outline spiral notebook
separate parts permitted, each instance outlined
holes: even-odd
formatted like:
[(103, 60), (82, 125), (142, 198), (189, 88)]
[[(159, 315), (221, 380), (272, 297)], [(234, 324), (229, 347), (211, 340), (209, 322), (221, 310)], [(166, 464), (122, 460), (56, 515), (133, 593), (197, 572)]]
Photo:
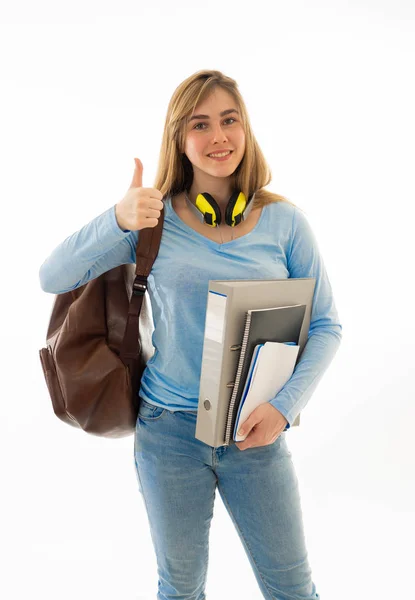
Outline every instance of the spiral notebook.
[[(233, 430), (245, 383), (247, 378), (255, 346), (269, 341), (278, 342), (292, 342), (296, 345), (296, 349), (288, 348), (285, 352), (298, 355), (300, 333), (304, 318), (306, 306), (302, 304), (298, 305), (260, 309), (252, 309), (247, 311), (244, 328), (239, 360), (228, 412), (227, 423), (227, 429)], [(293, 372), (295, 365), (295, 360), (291, 372), (285, 381), (287, 381)], [(274, 369), (278, 369), (279, 365), (275, 362)], [(273, 375), (271, 370), (268, 377)]]
[[(243, 389), (255, 345), (269, 341), (285, 342), (294, 341), (299, 346), (297, 363), (300, 359), (308, 338), (315, 284), (315, 278), (289, 278), (287, 279), (257, 280), (213, 280), (209, 281), (203, 350), (200, 381), (198, 409), (195, 434), (196, 438), (213, 447), (233, 444), (233, 427), (235, 422), (242, 390), (239, 390), (239, 382)], [(279, 336), (268, 330), (261, 332), (262, 338), (256, 339), (248, 352), (247, 365), (241, 362), (244, 333), (248, 310), (285, 308), (287, 318), (293, 307), (295, 318), (286, 320), (282, 330), (277, 324)], [(299, 414), (290, 426), (298, 426), (300, 422)], [(241, 372), (236, 386), (239, 367)]]

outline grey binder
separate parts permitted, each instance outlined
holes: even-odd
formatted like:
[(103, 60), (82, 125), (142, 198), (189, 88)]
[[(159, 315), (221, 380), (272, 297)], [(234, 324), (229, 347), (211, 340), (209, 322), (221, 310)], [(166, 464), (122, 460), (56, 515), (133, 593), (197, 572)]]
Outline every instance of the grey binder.
[[(242, 344), (246, 315), (249, 309), (253, 309), (294, 306), (300, 304), (306, 306), (298, 342), (299, 348), (297, 363), (307, 343), (315, 284), (315, 278), (290, 278), (271, 280), (237, 280), (223, 281), (213, 280), (209, 281), (200, 385), (195, 437), (213, 447), (233, 444), (232, 433), (232, 424), (238, 405), (231, 406), (231, 399), (236, 379)], [(298, 426), (300, 422), (300, 414), (291, 425)]]

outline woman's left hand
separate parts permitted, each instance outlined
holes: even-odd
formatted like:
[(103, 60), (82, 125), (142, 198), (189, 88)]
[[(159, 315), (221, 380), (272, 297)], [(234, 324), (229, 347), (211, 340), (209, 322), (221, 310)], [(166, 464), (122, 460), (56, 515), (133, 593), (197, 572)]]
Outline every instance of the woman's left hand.
[[(243, 435), (248, 434), (244, 441), (240, 442), (236, 442), (236, 446), (241, 450), (253, 447), (257, 447), (272, 444), (278, 437), (285, 428), (288, 423), (287, 419), (272, 405), (268, 401), (257, 406), (242, 425), (242, 433)], [(239, 433), (241, 429), (240, 425), (238, 432)]]

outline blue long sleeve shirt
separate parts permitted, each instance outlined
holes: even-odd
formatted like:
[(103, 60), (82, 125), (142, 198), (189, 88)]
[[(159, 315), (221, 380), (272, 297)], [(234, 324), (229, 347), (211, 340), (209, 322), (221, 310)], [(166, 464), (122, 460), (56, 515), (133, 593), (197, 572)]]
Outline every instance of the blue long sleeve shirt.
[[(153, 317), (154, 329), (152, 341), (155, 351), (147, 363), (141, 381), (139, 395), (150, 403), (171, 410), (197, 410), (202, 358), (208, 287), (209, 280), (246, 279), (316, 278), (308, 341), (291, 377), (271, 402), (288, 420), (287, 430), (306, 405), (338, 349), (343, 334), (335, 304), (329, 279), (315, 237), (308, 221), (301, 210), (291, 204), (279, 202), (264, 206), (255, 228), (243, 236), (222, 244), (211, 240), (192, 229), (176, 213), (171, 202), (171, 196), (167, 196), (164, 203), (164, 224), (159, 252), (148, 278), (148, 287)], [(121, 264), (135, 263), (137, 242), (140, 231), (122, 230), (117, 223), (114, 205), (59, 244), (40, 267), (39, 275), (42, 291), (54, 294), (60, 294), (84, 285), (101, 274)]]

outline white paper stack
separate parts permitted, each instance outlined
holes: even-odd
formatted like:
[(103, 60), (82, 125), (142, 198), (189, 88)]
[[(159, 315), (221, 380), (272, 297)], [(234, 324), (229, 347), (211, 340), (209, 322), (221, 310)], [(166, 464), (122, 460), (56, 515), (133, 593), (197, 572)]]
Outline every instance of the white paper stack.
[(266, 342), (256, 346), (252, 359), (248, 375), (242, 395), (236, 418), (233, 435), (233, 439), (237, 442), (245, 440), (247, 436), (241, 436), (237, 434), (237, 430), (260, 404), (270, 401), (283, 387), (290, 378), (294, 370), (300, 346), (290, 342)]

